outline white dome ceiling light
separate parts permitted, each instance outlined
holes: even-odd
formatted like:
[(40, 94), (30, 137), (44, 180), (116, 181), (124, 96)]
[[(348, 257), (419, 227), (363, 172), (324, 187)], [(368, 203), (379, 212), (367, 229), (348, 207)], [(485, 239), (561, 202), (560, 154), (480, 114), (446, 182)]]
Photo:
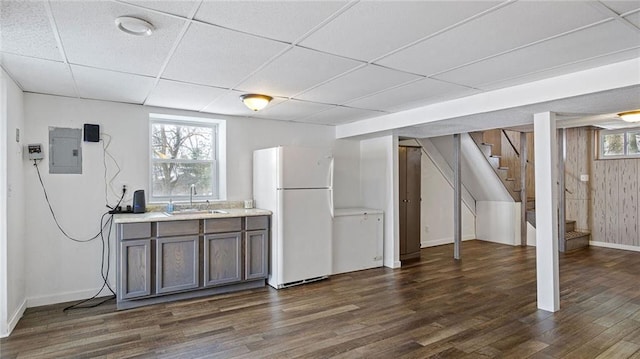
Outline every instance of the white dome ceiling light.
[(268, 103), (272, 100), (272, 97), (266, 95), (256, 94), (246, 94), (241, 96), (243, 103), (250, 109), (254, 111), (258, 111), (266, 107)]
[(128, 16), (122, 16), (115, 19), (115, 23), (118, 29), (128, 34), (136, 36), (148, 36), (152, 34), (155, 29), (152, 24), (142, 19), (134, 17)]
[(619, 113), (618, 115), (621, 119), (627, 122), (640, 122), (640, 110), (632, 110), (634, 111), (630, 111)]

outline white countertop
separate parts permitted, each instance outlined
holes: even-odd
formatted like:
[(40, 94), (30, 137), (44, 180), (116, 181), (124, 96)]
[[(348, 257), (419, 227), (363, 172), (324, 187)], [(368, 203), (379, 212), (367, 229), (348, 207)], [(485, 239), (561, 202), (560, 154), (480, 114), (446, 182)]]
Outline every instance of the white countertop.
[(334, 216), (338, 217), (339, 216), (363, 215), (366, 214), (381, 214), (385, 213), (381, 210), (377, 209), (365, 208), (355, 207), (353, 208), (335, 208), (334, 211)]
[(271, 211), (260, 209), (239, 209), (235, 208), (227, 209), (222, 210), (228, 213), (201, 213), (175, 214), (173, 215), (162, 212), (150, 212), (135, 214), (130, 213), (126, 214), (118, 214), (114, 215), (114, 221), (116, 224), (123, 223), (153, 222), (164, 221), (193, 220), (200, 219), (223, 218), (255, 216), (272, 215)]

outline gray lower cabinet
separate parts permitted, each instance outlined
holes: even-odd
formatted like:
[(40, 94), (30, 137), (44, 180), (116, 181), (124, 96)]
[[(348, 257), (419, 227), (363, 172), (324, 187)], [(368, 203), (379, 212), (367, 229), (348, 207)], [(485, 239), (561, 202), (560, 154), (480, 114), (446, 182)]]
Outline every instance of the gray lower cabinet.
[(117, 308), (122, 309), (138, 307), (144, 305), (240, 290), (262, 287), (268, 275), (269, 235), (270, 216), (248, 216), (242, 217), (212, 218), (189, 220), (125, 223), (117, 224), (118, 251), (117, 256)]
[(129, 299), (151, 295), (151, 239), (145, 239), (143, 240), (129, 240), (120, 242), (120, 273), (118, 293), (121, 299)]
[(233, 232), (235, 233), (212, 234), (204, 236), (204, 286), (214, 286), (242, 281), (241, 269), (242, 237), (242, 232)]
[(199, 236), (189, 236), (158, 238), (156, 241), (156, 293), (165, 293), (197, 288), (199, 284)]
[(245, 280), (265, 278), (268, 276), (268, 230), (256, 230), (254, 231), (249, 231), (245, 233)]

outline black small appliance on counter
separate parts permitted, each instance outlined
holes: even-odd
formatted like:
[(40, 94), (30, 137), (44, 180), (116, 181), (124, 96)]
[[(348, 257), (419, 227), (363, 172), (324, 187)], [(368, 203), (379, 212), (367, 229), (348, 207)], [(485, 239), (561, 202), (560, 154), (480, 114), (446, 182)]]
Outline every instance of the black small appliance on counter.
[(145, 213), (146, 209), (145, 199), (145, 195), (144, 190), (136, 190), (133, 195), (133, 199), (132, 203), (133, 209), (133, 213)]

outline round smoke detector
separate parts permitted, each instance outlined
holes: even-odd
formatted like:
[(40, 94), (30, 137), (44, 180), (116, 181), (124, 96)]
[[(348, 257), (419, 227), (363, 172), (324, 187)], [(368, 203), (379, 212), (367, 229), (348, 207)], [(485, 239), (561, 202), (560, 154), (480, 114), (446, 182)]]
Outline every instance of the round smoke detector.
[(152, 34), (154, 30), (154, 26), (150, 23), (146, 21), (139, 18), (128, 16), (122, 16), (115, 19), (115, 23), (118, 29), (128, 34), (136, 36), (148, 36)]

